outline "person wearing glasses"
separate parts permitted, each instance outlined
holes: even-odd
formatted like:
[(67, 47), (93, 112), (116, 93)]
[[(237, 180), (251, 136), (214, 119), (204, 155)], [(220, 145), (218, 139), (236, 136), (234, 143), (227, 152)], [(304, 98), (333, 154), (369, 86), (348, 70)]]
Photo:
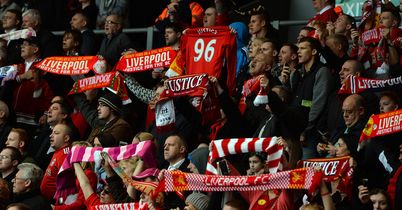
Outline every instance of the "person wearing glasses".
[[(20, 163), (21, 159), (21, 154), (19, 150), (13, 147), (5, 147), (0, 153), (0, 170), (1, 176), (0, 178), (4, 179), (7, 182), (9, 189), (12, 189), (13, 184), (12, 183), (12, 179), (14, 179), (16, 175), (17, 171), (17, 165)], [(11, 192), (10, 193), (12, 196)]]
[(101, 42), (100, 48), (98, 54), (104, 57), (109, 65), (112, 67), (117, 63), (120, 58), (122, 53), (127, 50), (134, 47), (131, 40), (126, 34), (122, 32), (123, 28), (123, 17), (115, 14), (111, 15), (107, 16), (104, 27), (105, 36)]
[(22, 203), (27, 205), (33, 209), (39, 209), (48, 210), (52, 208), (48, 203), (46, 199), (40, 194), (40, 189), (39, 189), (41, 181), (43, 177), (43, 173), (42, 169), (38, 166), (32, 163), (22, 163), (17, 166), (18, 171), (13, 180), (13, 186), (12, 190), (14, 194), (14, 201), (12, 202), (18, 203)]

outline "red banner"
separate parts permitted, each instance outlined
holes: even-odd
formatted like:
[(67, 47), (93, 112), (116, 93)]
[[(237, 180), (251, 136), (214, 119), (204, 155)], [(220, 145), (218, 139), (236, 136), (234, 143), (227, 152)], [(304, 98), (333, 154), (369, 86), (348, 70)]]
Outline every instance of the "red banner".
[(389, 134), (396, 133), (401, 131), (402, 115), (402, 109), (400, 109), (395, 111), (376, 115), (372, 115), (369, 119), (366, 125), (361, 134), (359, 143), (366, 139), (371, 138), (378, 136), (383, 136)]
[(163, 48), (155, 49), (146, 51), (127, 54), (122, 57), (117, 64), (116, 69), (127, 73), (139, 72), (155, 68), (158, 68), (170, 66), (177, 53), (177, 52), (170, 47), (165, 47)]
[(174, 97), (187, 95), (192, 96), (203, 96), (205, 92), (206, 94), (207, 88), (208, 82), (209, 82), (207, 74), (196, 74), (192, 75), (187, 75), (174, 77), (170, 78), (165, 81), (165, 90), (162, 95), (161, 98), (170, 97)]
[(101, 74), (90, 77), (84, 78), (77, 81), (74, 84), (71, 91), (67, 94), (71, 95), (72, 94), (81, 93), (88, 90), (100, 88), (107, 88), (119, 96), (122, 100), (123, 104), (126, 104), (131, 102), (127, 92), (126, 87), (124, 83), (124, 79), (122, 75), (118, 72), (108, 72), (110, 73)]
[(253, 176), (230, 176), (210, 175), (206, 175), (187, 173), (175, 170), (176, 171), (164, 171), (164, 189), (166, 192), (177, 191), (190, 191), (194, 190), (199, 191), (251, 191), (261, 190), (282, 189), (308, 189), (311, 193), (319, 186), (321, 179), (322, 173), (316, 171), (312, 168), (301, 168), (293, 170), (271, 174), (265, 174)]
[(342, 177), (351, 169), (349, 165), (349, 162), (350, 156), (344, 156), (346, 157), (330, 158), (322, 158), (312, 159), (302, 160), (300, 165), (302, 166), (300, 167), (313, 167), (319, 166), (322, 168), (323, 174), (323, 180), (327, 182), (333, 181), (337, 180)]
[(147, 205), (146, 204), (142, 205), (138, 203), (116, 203), (114, 204), (108, 204), (96, 205), (91, 207), (91, 210), (147, 210), (149, 209)]
[(107, 67), (105, 59), (100, 59), (96, 56), (63, 56), (61, 57), (49, 57), (44, 59), (36, 64), (35, 63), (35, 67), (48, 72), (57, 74), (68, 75), (78, 75), (85, 74), (92, 70), (99, 74), (106, 72), (106, 67)]
[(394, 78), (388, 79), (371, 79), (358, 77), (350, 75), (343, 84), (342, 86), (338, 92), (338, 94), (353, 94), (362, 92), (367, 91), (375, 92), (382, 91), (386, 89), (390, 89), (401, 88), (402, 86), (402, 76)]

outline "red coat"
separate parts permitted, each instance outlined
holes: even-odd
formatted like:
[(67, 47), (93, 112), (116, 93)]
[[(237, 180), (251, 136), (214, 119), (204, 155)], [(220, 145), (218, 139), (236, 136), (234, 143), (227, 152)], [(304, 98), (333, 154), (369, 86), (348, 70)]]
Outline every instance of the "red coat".
[(64, 147), (54, 152), (53, 156), (44, 174), (44, 176), (41, 183), (40, 189), (42, 194), (46, 199), (51, 200), (52, 200), (55, 194), (56, 190), (56, 177), (63, 162), (70, 150), (70, 148), (68, 147)]
[(338, 17), (337, 13), (333, 10), (335, 9), (331, 7), (331, 8), (325, 11), (320, 14), (320, 13), (317, 14), (312, 18), (308, 21), (308, 25), (309, 25), (314, 21), (319, 21), (326, 24), (327, 23), (331, 21), (331, 22), (335, 22)]

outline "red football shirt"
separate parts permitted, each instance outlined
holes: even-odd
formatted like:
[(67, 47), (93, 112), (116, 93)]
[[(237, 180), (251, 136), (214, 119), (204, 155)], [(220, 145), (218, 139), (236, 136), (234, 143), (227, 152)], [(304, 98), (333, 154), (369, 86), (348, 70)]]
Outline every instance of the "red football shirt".
[[(206, 73), (219, 79), (226, 79), (226, 84), (230, 93), (233, 93), (235, 87), (236, 65), (237, 56), (236, 51), (236, 39), (235, 34), (231, 33), (228, 26), (217, 26), (213, 27), (209, 27), (188, 29), (185, 33), (181, 40), (180, 50), (183, 56), (182, 56), (186, 74), (193, 74)], [(226, 67), (226, 71), (221, 71), (225, 65)]]

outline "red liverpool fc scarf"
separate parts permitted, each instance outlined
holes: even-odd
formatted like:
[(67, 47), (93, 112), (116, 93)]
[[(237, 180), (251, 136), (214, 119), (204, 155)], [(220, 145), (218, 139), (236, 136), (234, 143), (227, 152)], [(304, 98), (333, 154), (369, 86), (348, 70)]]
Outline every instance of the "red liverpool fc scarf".
[(98, 74), (102, 74), (106, 72), (106, 60), (101, 59), (97, 56), (62, 56), (60, 57), (49, 57), (44, 59), (36, 64), (35, 63), (35, 67), (42, 70), (50, 73), (66, 75), (80, 75), (88, 73), (90, 70), (94, 70)]
[(159, 184), (163, 186), (165, 192), (180, 191), (255, 191), (259, 190), (263, 191), (277, 189), (306, 189), (312, 192), (319, 186), (321, 180), (322, 172), (318, 172), (311, 168), (301, 168), (293, 170), (269, 174), (265, 174), (253, 176), (232, 176), (210, 175), (206, 175), (187, 173), (182, 172), (177, 170), (171, 171), (166, 170), (164, 173), (164, 180)]
[(132, 73), (144, 71), (155, 68), (158, 68), (170, 66), (173, 60), (176, 56), (177, 52), (170, 47), (166, 47), (162, 48), (156, 49), (146, 51), (127, 54), (121, 57), (121, 58), (117, 64), (116, 69), (128, 73)]

